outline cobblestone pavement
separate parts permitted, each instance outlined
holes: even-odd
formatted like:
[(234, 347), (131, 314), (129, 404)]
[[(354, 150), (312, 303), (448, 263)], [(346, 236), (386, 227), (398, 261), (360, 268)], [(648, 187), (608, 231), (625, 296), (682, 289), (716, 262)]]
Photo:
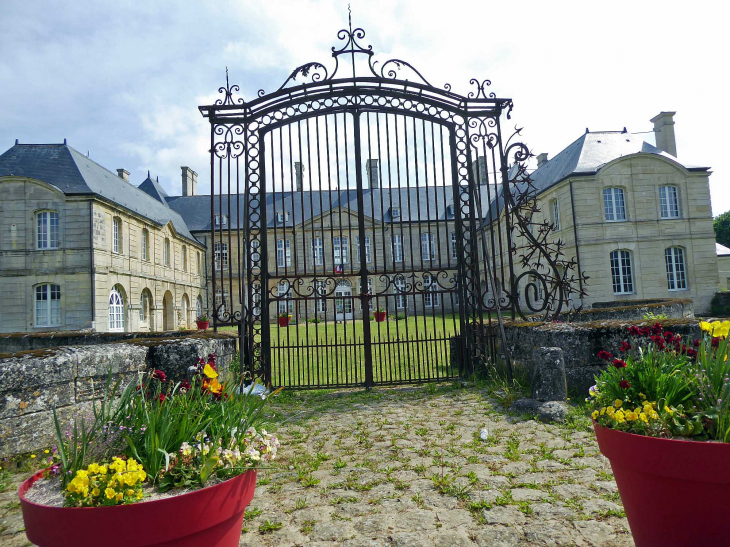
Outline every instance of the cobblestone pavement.
[[(246, 515), (240, 545), (263, 546), (327, 545), (368, 546), (442, 546), (577, 545), (614, 546), (633, 545), (608, 461), (600, 455), (587, 418), (575, 411), (564, 425), (543, 424), (528, 417), (509, 416), (486, 389), (427, 386), (333, 393), (313, 392), (284, 393), (269, 409), (286, 422), (277, 430), (283, 445), (274, 469), (261, 469), (256, 493)], [(26, 544), (14, 483), (0, 495), (0, 544), (14, 547)], [(479, 439), (482, 427), (490, 433), (486, 441)]]

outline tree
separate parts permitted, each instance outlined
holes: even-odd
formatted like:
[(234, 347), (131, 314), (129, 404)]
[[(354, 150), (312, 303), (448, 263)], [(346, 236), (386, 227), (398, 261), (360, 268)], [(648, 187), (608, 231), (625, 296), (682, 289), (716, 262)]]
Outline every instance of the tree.
[(728, 211), (719, 215), (712, 220), (717, 242), (725, 246), (730, 247), (730, 211)]

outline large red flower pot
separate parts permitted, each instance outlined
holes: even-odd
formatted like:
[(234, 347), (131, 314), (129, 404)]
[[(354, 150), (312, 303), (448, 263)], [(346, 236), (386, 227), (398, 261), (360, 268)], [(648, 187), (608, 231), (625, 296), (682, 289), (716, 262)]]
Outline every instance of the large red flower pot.
[(41, 547), (129, 547), (133, 546), (178, 547), (234, 547), (239, 545), (244, 511), (254, 495), (257, 475), (255, 469), (219, 484), (184, 494), (154, 501), (111, 507), (77, 508), (52, 507), (35, 504), (25, 499), (25, 494), (35, 481), (41, 477), (41, 471), (21, 484), (19, 493), (26, 534), (31, 542)]
[(289, 317), (278, 317), (278, 323), (279, 327), (287, 327), (289, 324)]
[(713, 442), (699, 442), (657, 438), (625, 433), (594, 424), (597, 440), (601, 452), (609, 459), (636, 546), (709, 546), (730, 545), (730, 519), (727, 514), (730, 501), (730, 444)]
[(198, 330), (205, 330), (209, 328), (210, 321), (196, 321), (196, 323)]
[(374, 312), (374, 317), (376, 322), (383, 322), (385, 321), (387, 316), (387, 312), (376, 312), (378, 311)]

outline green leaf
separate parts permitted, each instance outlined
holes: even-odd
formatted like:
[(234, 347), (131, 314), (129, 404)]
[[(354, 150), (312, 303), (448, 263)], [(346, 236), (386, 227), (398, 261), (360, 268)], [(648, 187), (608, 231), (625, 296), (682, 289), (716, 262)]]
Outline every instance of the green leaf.
[(214, 468), (217, 464), (220, 458), (216, 455), (212, 456), (206, 460), (201, 470), (200, 474), (200, 478), (201, 486), (204, 486), (207, 480)]

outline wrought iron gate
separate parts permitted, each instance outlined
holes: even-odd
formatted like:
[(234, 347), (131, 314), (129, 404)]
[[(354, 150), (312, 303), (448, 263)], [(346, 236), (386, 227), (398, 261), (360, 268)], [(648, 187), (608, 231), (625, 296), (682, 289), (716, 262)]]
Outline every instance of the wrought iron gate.
[[(378, 64), (371, 47), (360, 46), (365, 31), (350, 27), (337, 33), (344, 46), (332, 49), (334, 69), (313, 61), (295, 69), (280, 89), (247, 102), (235, 96), (239, 89), (226, 83), (216, 104), (199, 108), (211, 123), (211, 291), (214, 296), (213, 326), (239, 326), (246, 373), (278, 386), (319, 387), (409, 383), (462, 377), (487, 360), (495, 360), (503, 312), (513, 318), (524, 311), (556, 315), (570, 295), (572, 261), (562, 260), (561, 248), (548, 240), (551, 224), (531, 222), (538, 209), (523, 162), (531, 155), (523, 144), (503, 143), (501, 121), (509, 116), (513, 103), (486, 91), (491, 82), (471, 80), (476, 89), (465, 97), (433, 86), (410, 64), (397, 58)], [(356, 76), (361, 64), (367, 76)]]

